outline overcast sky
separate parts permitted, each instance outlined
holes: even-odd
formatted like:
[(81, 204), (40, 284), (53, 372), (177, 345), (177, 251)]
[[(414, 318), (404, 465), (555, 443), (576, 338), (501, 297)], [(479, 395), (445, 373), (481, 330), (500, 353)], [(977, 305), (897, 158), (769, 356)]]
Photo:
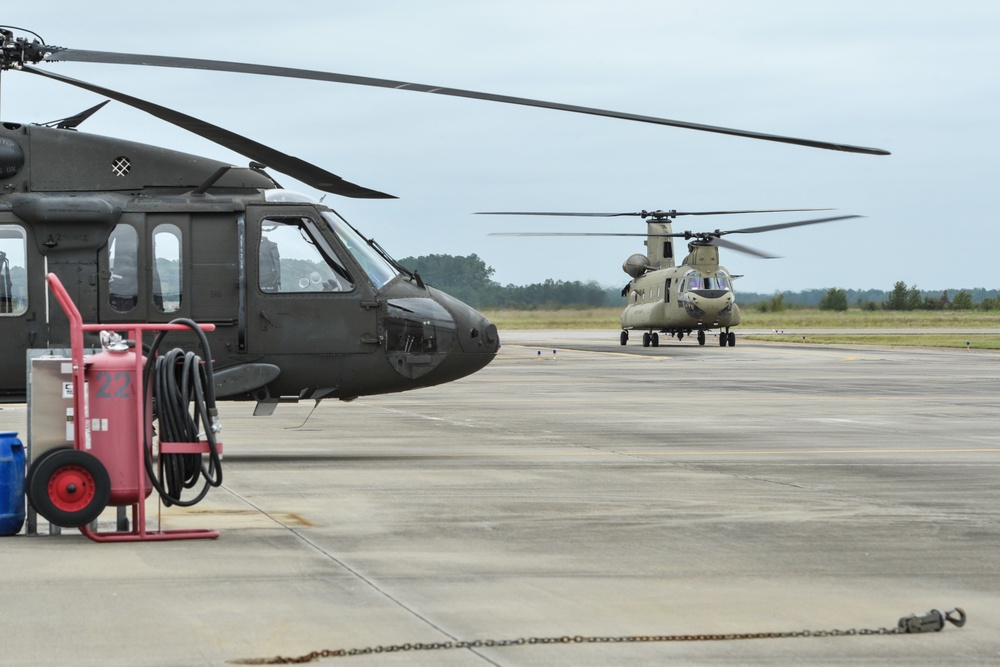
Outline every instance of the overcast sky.
[[(995, 256), (1000, 229), (995, 201), (1000, 149), (1000, 3), (981, 1), (687, 1), (451, 0), (344, 2), (336, 0), (224, 3), (48, 0), (5, 7), (2, 22), (38, 32), (49, 45), (283, 65), (491, 92), (743, 129), (883, 148), (893, 153), (886, 157), (841, 153), (567, 113), (416, 93), (234, 74), (67, 63), (43, 67), (178, 109), (328, 169), (350, 181), (401, 197), (391, 201), (326, 198), (326, 202), (397, 257), (438, 253), (481, 256), (501, 283), (527, 284), (551, 278), (621, 286), (628, 280), (620, 265), (629, 254), (643, 251), (641, 238), (496, 238), (487, 233), (514, 231), (644, 232), (640, 219), (497, 218), (471, 215), (484, 210), (620, 211), (830, 207), (866, 218), (740, 237), (737, 241), (783, 257), (767, 261), (723, 250), (722, 261), (739, 279), (738, 290), (760, 292), (836, 287), (890, 289), (899, 279), (922, 289), (1000, 286)], [(7, 72), (0, 79), (0, 112), (4, 121), (43, 122), (70, 116), (103, 98), (24, 73)], [(147, 142), (243, 165), (248, 160), (114, 101), (79, 129)], [(810, 213), (680, 219), (674, 230), (729, 229), (802, 219)], [(323, 194), (275, 173), (284, 186), (318, 197)]]

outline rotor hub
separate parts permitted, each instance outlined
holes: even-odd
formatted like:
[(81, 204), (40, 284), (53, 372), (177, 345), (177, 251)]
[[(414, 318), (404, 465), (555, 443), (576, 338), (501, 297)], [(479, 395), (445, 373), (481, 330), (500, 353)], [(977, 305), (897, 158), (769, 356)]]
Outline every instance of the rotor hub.
[(26, 64), (37, 64), (56, 49), (46, 45), (39, 39), (29, 40), (24, 37), (15, 37), (12, 30), (0, 27), (0, 38), (3, 42), (0, 46), (0, 72), (13, 69), (19, 70)]

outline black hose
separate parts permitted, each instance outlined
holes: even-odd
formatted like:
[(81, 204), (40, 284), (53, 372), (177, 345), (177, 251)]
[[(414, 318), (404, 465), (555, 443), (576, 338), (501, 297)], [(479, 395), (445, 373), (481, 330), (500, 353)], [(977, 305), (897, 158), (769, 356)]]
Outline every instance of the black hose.
[[(151, 482), (166, 506), (189, 507), (203, 500), (210, 487), (220, 486), (222, 482), (221, 461), (213, 428), (217, 422), (216, 399), (212, 364), (207, 338), (199, 326), (190, 319), (174, 319), (170, 324), (181, 324), (193, 329), (199, 337), (204, 357), (177, 348), (157, 357), (158, 348), (168, 331), (160, 331), (149, 348), (143, 375), (143, 384), (147, 396), (152, 395), (159, 426), (158, 435), (161, 443), (199, 442), (202, 428), (208, 445), (207, 462), (202, 454), (158, 454), (159, 471), (153, 460), (152, 442), (145, 442), (145, 467)], [(193, 488), (203, 476), (204, 484), (196, 498), (181, 501), (182, 490)], [(150, 416), (146, 415), (146, 423), (150, 422)]]

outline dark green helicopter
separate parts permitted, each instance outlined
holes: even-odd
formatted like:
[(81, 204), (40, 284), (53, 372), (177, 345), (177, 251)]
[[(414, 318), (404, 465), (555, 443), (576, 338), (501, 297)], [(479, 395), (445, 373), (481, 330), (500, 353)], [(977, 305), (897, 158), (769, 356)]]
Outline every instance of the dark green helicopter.
[[(285, 174), (324, 192), (355, 198), (393, 198), (387, 194), (352, 183), (322, 168), (183, 113), (100, 86), (38, 69), (39, 63), (80, 62), (212, 70), (381, 87), (537, 107), (849, 152), (886, 155), (884, 150), (752, 132), (515, 97), (319, 71), (197, 59), (81, 50), (47, 45), (37, 34), (18, 28), (0, 27), (0, 72), (13, 71), (54, 79), (139, 109), (248, 157), (249, 166), (241, 167), (172, 150), (78, 131), (77, 127), (105, 103), (48, 126), (4, 121), (0, 127), (0, 338), (0, 403), (26, 400), (25, 360), (28, 349), (69, 347), (69, 324), (58, 308), (47, 308), (45, 273), (56, 273), (88, 323), (168, 322), (180, 317), (216, 325), (210, 336), (219, 399), (255, 400), (263, 414), (280, 402), (332, 398), (344, 400), (435, 385), (467, 376), (488, 365), (499, 349), (498, 329), (473, 308), (426, 284), (328, 206), (281, 188), (267, 170)], [(180, 346), (196, 348), (196, 337), (180, 334)]]

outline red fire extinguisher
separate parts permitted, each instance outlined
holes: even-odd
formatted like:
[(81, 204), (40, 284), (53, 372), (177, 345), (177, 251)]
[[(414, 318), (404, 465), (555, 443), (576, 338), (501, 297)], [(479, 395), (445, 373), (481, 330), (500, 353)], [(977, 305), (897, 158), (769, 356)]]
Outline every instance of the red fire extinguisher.
[[(90, 418), (89, 439), (84, 448), (96, 457), (104, 466), (108, 473), (111, 487), (108, 506), (128, 506), (149, 496), (152, 490), (146, 471), (140, 443), (149, 442), (150, 423), (140, 425), (143, 415), (150, 414), (150, 396), (146, 396), (146, 410), (137, 411), (136, 392), (143, 378), (136, 376), (136, 352), (123, 340), (118, 339), (104, 346), (104, 351), (89, 358), (85, 375)], [(145, 492), (140, 499), (140, 487)]]

